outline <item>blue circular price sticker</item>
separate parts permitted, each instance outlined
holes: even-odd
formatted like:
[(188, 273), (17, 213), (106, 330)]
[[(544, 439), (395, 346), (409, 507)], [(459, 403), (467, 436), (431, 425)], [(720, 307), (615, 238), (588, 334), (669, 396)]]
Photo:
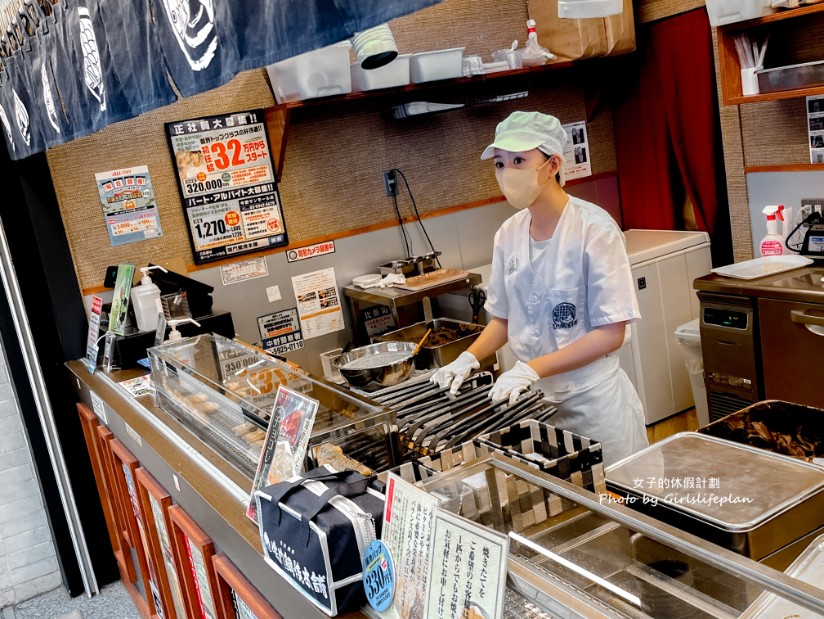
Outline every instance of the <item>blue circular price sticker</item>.
[(388, 609), (394, 596), (395, 586), (395, 580), (394, 567), (390, 552), (386, 545), (379, 540), (374, 540), (369, 545), (364, 554), (362, 563), (363, 567), (363, 583), (368, 602), (376, 611), (383, 611)]

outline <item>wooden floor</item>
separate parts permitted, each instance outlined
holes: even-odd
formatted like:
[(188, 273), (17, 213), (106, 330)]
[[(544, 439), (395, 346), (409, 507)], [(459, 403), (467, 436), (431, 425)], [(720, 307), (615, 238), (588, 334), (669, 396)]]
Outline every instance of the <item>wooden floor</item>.
[(699, 426), (696, 412), (694, 408), (665, 419), (647, 427), (647, 435), (650, 443), (654, 443), (679, 432), (696, 430)]

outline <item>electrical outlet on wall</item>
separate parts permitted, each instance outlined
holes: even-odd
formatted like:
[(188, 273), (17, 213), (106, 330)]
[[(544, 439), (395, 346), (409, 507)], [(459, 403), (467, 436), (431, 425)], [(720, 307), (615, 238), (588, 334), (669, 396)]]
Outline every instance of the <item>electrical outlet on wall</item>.
[(803, 221), (807, 217), (814, 212), (824, 215), (824, 198), (808, 198), (801, 200), (801, 205), (799, 213), (799, 221)]

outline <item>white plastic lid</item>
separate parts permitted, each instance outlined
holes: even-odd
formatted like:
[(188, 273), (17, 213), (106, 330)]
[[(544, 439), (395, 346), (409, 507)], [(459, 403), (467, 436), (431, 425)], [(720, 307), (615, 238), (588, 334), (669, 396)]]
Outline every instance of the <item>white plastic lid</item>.
[(700, 341), (700, 319), (697, 318), (679, 326), (675, 331), (675, 336), (684, 340), (697, 342)]
[(561, 18), (592, 18), (605, 17), (621, 13), (623, 9), (623, 0), (558, 0), (558, 16)]

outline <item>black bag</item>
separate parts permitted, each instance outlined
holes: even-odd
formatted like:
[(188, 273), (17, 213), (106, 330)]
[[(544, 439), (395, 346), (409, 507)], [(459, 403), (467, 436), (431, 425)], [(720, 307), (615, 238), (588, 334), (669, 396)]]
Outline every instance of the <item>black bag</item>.
[(255, 496), (264, 560), (316, 606), (331, 616), (361, 606), (365, 603), (361, 559), (368, 543), (379, 537), (385, 498), (381, 491), (370, 485), (376, 478), (367, 478), (354, 471), (337, 472), (330, 467), (323, 466), (302, 475), (257, 491)]

